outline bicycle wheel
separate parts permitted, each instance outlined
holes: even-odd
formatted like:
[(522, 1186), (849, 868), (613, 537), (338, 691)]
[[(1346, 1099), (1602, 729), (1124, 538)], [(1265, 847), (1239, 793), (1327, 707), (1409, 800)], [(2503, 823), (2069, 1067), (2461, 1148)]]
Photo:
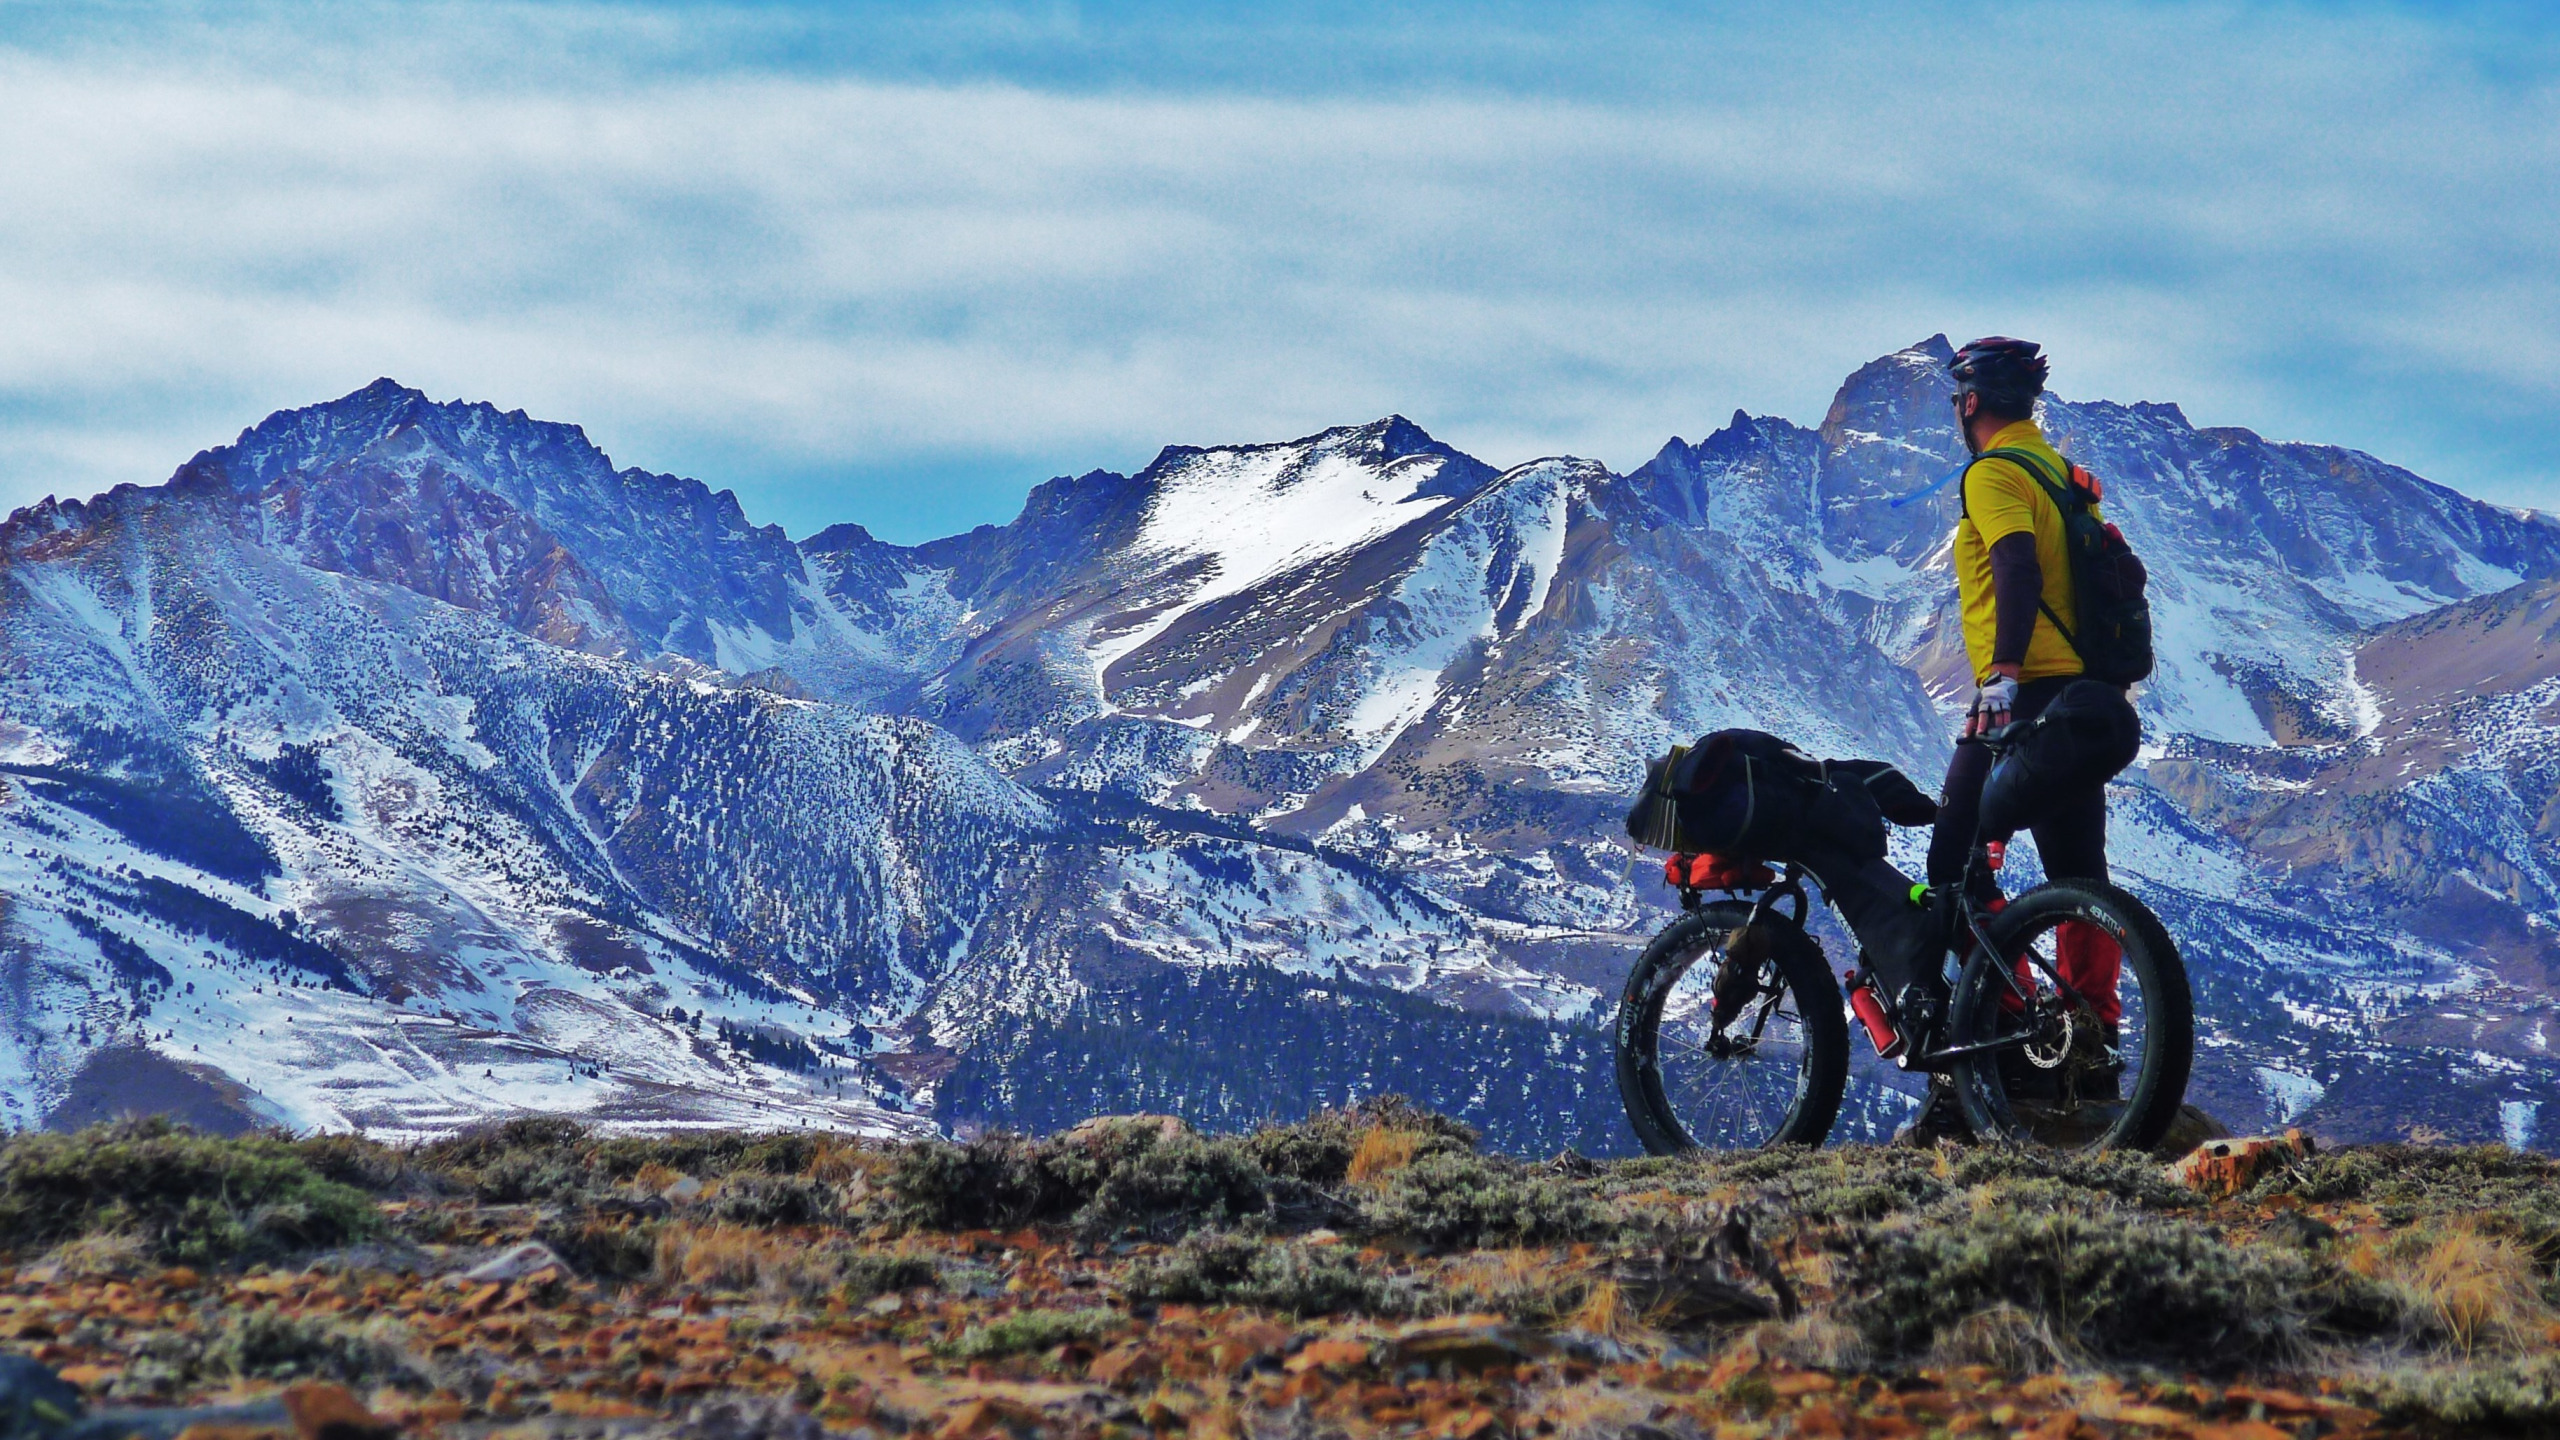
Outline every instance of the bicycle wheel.
[[(1736, 1149), (1789, 1143), (1819, 1146), (1826, 1137), (1841, 1104), (1849, 1054), (1844, 1006), (1818, 946), (1786, 922), (1769, 918), (1749, 932), (1740, 932), (1752, 907), (1737, 902), (1704, 906), (1667, 926), (1648, 947), (1627, 981), (1616, 1024), (1618, 1082), (1630, 1122), (1649, 1153), (1666, 1154), (1697, 1147)], [(1724, 1019), (1719, 1024), (1714, 996), (1720, 979), (1728, 989)]]
[[(1956, 1062), (1957, 1090), (1968, 1122), (1980, 1137), (2069, 1150), (2152, 1147), (2179, 1113), (2189, 1076), (2194, 1044), (2191, 991), (2181, 958), (2162, 924), (2139, 900), (2105, 881), (2065, 879), (2050, 882), (2014, 899), (1986, 928), (2004, 960), (1996, 963), (1976, 949), (1960, 975), (1954, 1000), (1953, 1046), (1960, 1048), (2027, 1033), (2026, 1043)], [(2101, 1012), (2106, 1000), (2094, 984), (2077, 996), (2066, 992), (2062, 925), (2084, 923), (2114, 942), (2123, 956), (2115, 996), (2122, 1014), (2110, 1025)]]

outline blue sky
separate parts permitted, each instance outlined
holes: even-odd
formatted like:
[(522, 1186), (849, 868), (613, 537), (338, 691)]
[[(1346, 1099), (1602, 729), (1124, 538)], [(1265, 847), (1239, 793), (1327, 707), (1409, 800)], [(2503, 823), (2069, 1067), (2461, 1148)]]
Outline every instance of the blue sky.
[(1160, 444), (1278, 439), (1396, 411), (1498, 465), (1563, 451), (1626, 467), (1745, 408), (1814, 424), (1849, 369), (1933, 332), (2023, 334), (2049, 343), (2063, 394), (2179, 401), (2195, 421), (2359, 447), (2486, 498), (2560, 508), (2560, 41), (2548, 7), (2141, 5), (1779, 7), (367, 4), (51, 6), (0, 3), (0, 506), (156, 479), (271, 410), (341, 394), (379, 376), (581, 424), (622, 463), (699, 475), (800, 535), (845, 518), (907, 541), (1004, 518), (1048, 474), (1142, 464)]

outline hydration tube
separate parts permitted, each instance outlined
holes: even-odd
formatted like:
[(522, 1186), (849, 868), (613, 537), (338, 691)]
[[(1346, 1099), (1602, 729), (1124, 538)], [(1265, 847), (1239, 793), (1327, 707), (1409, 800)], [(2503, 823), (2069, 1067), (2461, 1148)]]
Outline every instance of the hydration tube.
[(1969, 459), (1927, 486), (1889, 502), (1889, 509), (1899, 509), (1932, 495), (1958, 480), (1973, 461)]

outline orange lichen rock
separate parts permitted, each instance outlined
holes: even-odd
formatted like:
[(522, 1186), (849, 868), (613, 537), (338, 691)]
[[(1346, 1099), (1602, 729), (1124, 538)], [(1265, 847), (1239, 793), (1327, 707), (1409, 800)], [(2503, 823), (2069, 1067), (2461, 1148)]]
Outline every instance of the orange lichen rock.
[(2207, 1142), (2167, 1168), (2170, 1177), (2208, 1196), (2227, 1196), (2249, 1187), (2269, 1171), (2308, 1158), (2317, 1152), (2313, 1138), (2299, 1129), (2289, 1129), (2282, 1136), (2220, 1139)]
[(289, 1386), (281, 1396), (298, 1440), (395, 1440), (400, 1428), (372, 1413), (342, 1386), (324, 1383), (308, 1383)]

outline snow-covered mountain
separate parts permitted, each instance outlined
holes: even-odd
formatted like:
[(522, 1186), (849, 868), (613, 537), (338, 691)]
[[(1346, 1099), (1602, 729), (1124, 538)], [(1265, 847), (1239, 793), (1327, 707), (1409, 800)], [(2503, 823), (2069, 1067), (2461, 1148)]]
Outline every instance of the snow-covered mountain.
[[(695, 481), (616, 468), (574, 428), (426, 398), (388, 382), (262, 423), (155, 487), (20, 511), (0, 533), (0, 738), (12, 1112), (21, 1123), (163, 1091), (291, 1122), (427, 1131), (521, 1104), (636, 1124), (734, 1120), (759, 1099), (838, 1125), (1054, 1121), (1138, 1103), (1233, 1122), (1386, 1087), (1470, 1113), (1517, 1147), (1622, 1144), (1596, 1025), (1664, 899), (1616, 829), (1645, 758), (1706, 729), (1752, 723), (1833, 755), (1883, 755), (1934, 779), (1962, 683), (1944, 546), (1954, 495), (1896, 506), (1957, 462), (1937, 336), (1850, 376), (1819, 429), (1746, 415), (1625, 475), (1569, 458), (1495, 471), (1396, 417), (1279, 444), (1167, 449), (1134, 477), (1098, 471), (1041, 485), (1012, 524), (902, 548), (846, 523), (796, 543)], [(2560, 978), (2560, 664), (2552, 659), (2560, 526), (2472, 501), (2361, 454), (2191, 427), (2175, 406), (2047, 400), (2048, 430), (2092, 470), (2153, 573), (2163, 665), (2141, 696), (2153, 744), (2116, 792), (2117, 864), (2182, 937), (2209, 1015), (2202, 1092), (2236, 1122), (2531, 1138), (2559, 1073), (2542, 1024)], [(1886, 1070), (1862, 1078), (1862, 1123), (1887, 1124), (1907, 1100)]]

